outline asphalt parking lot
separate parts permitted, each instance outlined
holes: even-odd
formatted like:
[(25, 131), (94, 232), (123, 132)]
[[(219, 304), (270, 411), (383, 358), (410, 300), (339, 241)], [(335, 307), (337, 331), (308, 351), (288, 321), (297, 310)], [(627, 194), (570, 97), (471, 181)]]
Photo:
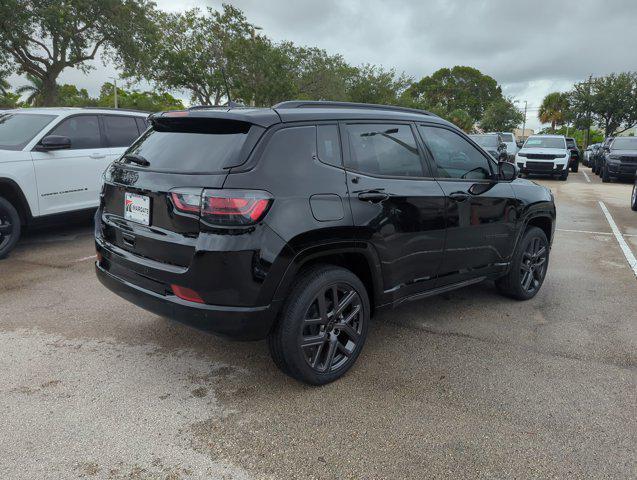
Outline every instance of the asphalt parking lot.
[(546, 282), (537, 297), (523, 304), (499, 296), (492, 285), (484, 284), (415, 303), (375, 317), (362, 357), (345, 379), (321, 388), (304, 387), (282, 374), (270, 360), (265, 343), (237, 343), (205, 335), (138, 309), (101, 287), (94, 276), (92, 229), (89, 222), (28, 234), (0, 269), (0, 479), (105, 478), (109, 479), (330, 478), (634, 478), (637, 473), (637, 303), (637, 280), (598, 201), (602, 201), (633, 253), (637, 255), (637, 214), (629, 209), (630, 183), (604, 184), (585, 167), (565, 181), (538, 179), (554, 191), (558, 208), (558, 225)]

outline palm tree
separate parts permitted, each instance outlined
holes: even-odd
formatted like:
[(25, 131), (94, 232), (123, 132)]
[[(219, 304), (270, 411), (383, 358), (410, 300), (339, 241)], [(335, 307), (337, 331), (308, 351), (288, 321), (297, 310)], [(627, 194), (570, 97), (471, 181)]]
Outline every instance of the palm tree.
[(538, 114), (539, 120), (543, 123), (550, 123), (552, 131), (555, 131), (557, 125), (562, 125), (567, 121), (569, 106), (569, 102), (568, 93), (553, 92), (545, 96), (539, 109)]
[(33, 106), (37, 106), (40, 102), (43, 95), (43, 84), (42, 80), (34, 76), (27, 74), (26, 76), (31, 85), (24, 85), (16, 89), (16, 93), (21, 95), (25, 94), (29, 94), (25, 102), (27, 104)]

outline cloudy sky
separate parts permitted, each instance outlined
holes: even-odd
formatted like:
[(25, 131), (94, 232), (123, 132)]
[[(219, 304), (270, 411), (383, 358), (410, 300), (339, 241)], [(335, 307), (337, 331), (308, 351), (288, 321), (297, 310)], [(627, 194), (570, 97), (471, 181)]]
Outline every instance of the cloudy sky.
[[(581, 81), (589, 76), (624, 71), (637, 71), (637, 0), (342, 0), (225, 0), (244, 11), (251, 22), (263, 28), (264, 33), (275, 40), (290, 40), (298, 44), (322, 47), (330, 53), (340, 53), (351, 64), (372, 63), (402, 71), (417, 79), (430, 74), (439, 68), (460, 65), (472, 66), (493, 77), (501, 84), (506, 95), (514, 97), (523, 108), (526, 99), (529, 107), (527, 125), (538, 129), (537, 108), (546, 92), (568, 90), (574, 82)], [(73, 69), (63, 73), (61, 82), (76, 83), (95, 95), (106, 78), (117, 73), (97, 61), (96, 68), (88, 77)], [(159, 8), (175, 11), (208, 6), (220, 9), (222, 1), (213, 0), (156, 0)]]

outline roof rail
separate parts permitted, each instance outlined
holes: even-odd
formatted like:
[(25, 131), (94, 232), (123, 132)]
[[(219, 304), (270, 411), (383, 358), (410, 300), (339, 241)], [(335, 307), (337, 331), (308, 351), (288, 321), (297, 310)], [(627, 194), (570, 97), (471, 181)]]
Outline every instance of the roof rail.
[(234, 101), (230, 101), (224, 105), (197, 105), (189, 107), (188, 110), (213, 109), (221, 109), (244, 108), (249, 108), (242, 104)]
[(116, 111), (127, 112), (144, 113), (148, 114), (149, 113), (153, 113), (153, 112), (146, 110), (133, 109), (123, 108), (103, 107), (93, 106), (90, 106), (86, 107), (78, 107), (82, 109), (95, 110), (107, 110)]
[(438, 116), (430, 112), (424, 110), (412, 108), (396, 106), (365, 103), (330, 101), (303, 101), (298, 100), (294, 101), (286, 101), (278, 103), (271, 108), (276, 109), (285, 109), (313, 107), (314, 108), (357, 108), (394, 111), (414, 113), (432, 116)]

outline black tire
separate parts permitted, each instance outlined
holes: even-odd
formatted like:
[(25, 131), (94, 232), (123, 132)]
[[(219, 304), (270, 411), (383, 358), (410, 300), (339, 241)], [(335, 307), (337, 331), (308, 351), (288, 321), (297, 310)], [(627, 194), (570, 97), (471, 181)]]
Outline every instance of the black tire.
[(536, 227), (528, 227), (517, 246), (507, 275), (496, 280), (496, 285), (500, 292), (512, 298), (519, 300), (529, 300), (537, 294), (543, 283), (549, 263), (549, 247), (548, 240), (544, 232)]
[(633, 186), (631, 198), (631, 208), (633, 211), (637, 211), (637, 181), (634, 186)]
[[(301, 272), (281, 311), (278, 321), (268, 337), (268, 345), (273, 361), (284, 373), (301, 382), (313, 385), (322, 385), (335, 381), (346, 373), (355, 362), (363, 347), (369, 327), (370, 309), (369, 298), (365, 287), (359, 278), (349, 270), (331, 265), (318, 265)], [(334, 307), (335, 303), (341, 311), (336, 317)], [(321, 313), (321, 297), (324, 301)], [(336, 303), (333, 299), (336, 291)]]
[(576, 161), (572, 167), (571, 166), (571, 171), (575, 173), (578, 172), (579, 163), (577, 162)]
[(9, 201), (2, 197), (0, 197), (0, 259), (6, 257), (16, 244), (20, 236), (21, 230), (21, 223), (19, 215), (16, 209)]
[(568, 177), (569, 173), (568, 168), (559, 176), (559, 180), (564, 181), (566, 181)]
[(608, 167), (605, 165), (603, 168), (601, 176), (602, 182), (607, 183), (611, 181), (610, 172), (609, 174)]

